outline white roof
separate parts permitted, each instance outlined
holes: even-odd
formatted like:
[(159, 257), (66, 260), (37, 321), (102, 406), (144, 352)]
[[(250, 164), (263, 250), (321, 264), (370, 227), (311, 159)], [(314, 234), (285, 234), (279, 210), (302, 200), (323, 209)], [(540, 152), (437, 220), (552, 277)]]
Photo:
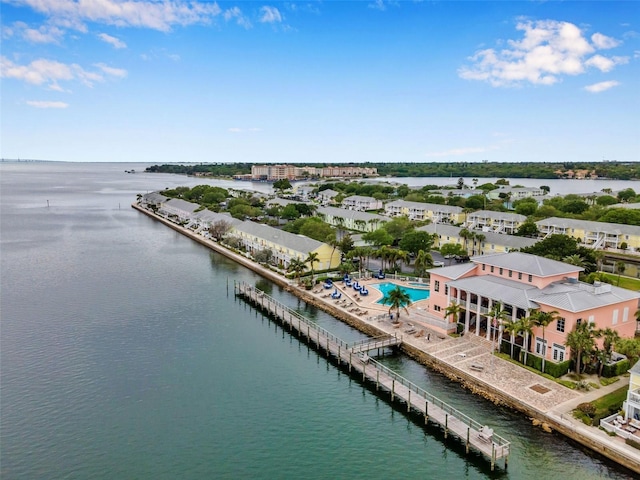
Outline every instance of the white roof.
[(190, 202), (180, 199), (171, 198), (164, 204), (187, 213), (193, 213), (196, 209), (200, 208), (200, 205), (195, 203)]
[(588, 232), (614, 233), (619, 234), (640, 235), (640, 226), (627, 225), (614, 223), (592, 221), (580, 220), (556, 217), (552, 217), (535, 222), (539, 226), (552, 226), (584, 230)]
[(539, 303), (567, 311), (578, 312), (620, 303), (626, 301), (640, 298), (640, 292), (636, 292), (624, 289), (607, 284), (603, 284), (596, 286), (581, 282), (576, 282), (566, 281), (564, 282), (555, 282), (540, 290), (534, 296), (534, 300)]
[[(493, 232), (487, 232), (479, 230), (473, 230), (474, 232), (485, 236), (484, 245), (491, 244), (520, 249), (531, 246), (540, 240), (530, 238)], [(440, 224), (433, 223), (418, 228), (415, 230), (421, 230), (431, 234), (436, 234), (440, 236), (459, 237), (459, 233), (462, 228), (447, 224)]]
[(532, 296), (539, 291), (536, 286), (490, 275), (479, 275), (479, 276), (464, 278), (447, 283), (447, 285), (462, 289), (478, 295), (502, 301), (503, 303), (525, 309), (537, 308), (540, 306), (532, 300)]
[(397, 200), (387, 204), (387, 206), (392, 206), (405, 207), (410, 208), (444, 212), (455, 213), (460, 213), (464, 210), (461, 207), (455, 206), (417, 202), (408, 201), (402, 200)]
[(390, 219), (387, 217), (371, 213), (334, 207), (320, 207), (317, 209), (317, 213), (330, 216), (357, 220), (386, 222)]
[(471, 213), (467, 214), (467, 222), (475, 218), (489, 218), (501, 220), (508, 220), (516, 222), (522, 222), (526, 221), (527, 217), (519, 214), (507, 212), (502, 212), (486, 210), (481, 210)]
[(241, 231), (254, 236), (277, 244), (289, 249), (299, 252), (303, 254), (307, 254), (316, 250), (321, 247), (324, 243), (302, 235), (295, 234), (262, 224), (257, 223), (250, 221), (245, 221), (240, 224), (235, 226), (235, 231)]
[(604, 284), (596, 286), (572, 280), (553, 283), (541, 289), (533, 285), (495, 276), (489, 274), (455, 280), (447, 283), (447, 285), (465, 290), (477, 295), (499, 300), (506, 304), (513, 305), (525, 309), (538, 308), (543, 304), (555, 309), (572, 312), (587, 311), (602, 307), (640, 298), (640, 292), (635, 292)]
[(472, 261), (477, 263), (509, 269), (527, 274), (531, 274), (540, 277), (544, 277), (562, 275), (579, 272), (584, 270), (584, 268), (571, 265), (565, 263), (534, 255), (520, 252), (513, 252), (509, 253), (504, 253), (471, 257)]
[(463, 275), (475, 269), (477, 265), (472, 263), (466, 262), (468, 263), (456, 264), (439, 268), (431, 269), (427, 270), (428, 272), (432, 272), (438, 275), (443, 276), (447, 278), (454, 279), (458, 279)]

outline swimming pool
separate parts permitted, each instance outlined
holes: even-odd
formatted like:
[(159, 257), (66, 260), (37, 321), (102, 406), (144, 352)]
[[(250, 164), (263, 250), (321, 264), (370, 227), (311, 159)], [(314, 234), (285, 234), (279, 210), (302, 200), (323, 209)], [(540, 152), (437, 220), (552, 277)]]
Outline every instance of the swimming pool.
[[(428, 299), (430, 295), (430, 291), (428, 289), (420, 288), (416, 288), (404, 286), (400, 286), (403, 291), (408, 294), (410, 298), (412, 303)], [(382, 304), (383, 299), (387, 294), (391, 290), (400, 285), (389, 282), (383, 282), (385, 283), (372, 284), (370, 286), (380, 291), (383, 295), (383, 297), (375, 303)]]

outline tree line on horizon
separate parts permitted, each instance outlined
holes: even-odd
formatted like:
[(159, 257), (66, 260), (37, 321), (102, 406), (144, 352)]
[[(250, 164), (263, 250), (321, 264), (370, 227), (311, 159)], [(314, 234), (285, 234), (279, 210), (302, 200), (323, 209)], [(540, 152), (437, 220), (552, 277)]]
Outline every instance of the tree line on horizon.
[[(566, 178), (570, 171), (576, 172), (582, 170), (592, 172), (599, 178), (618, 180), (640, 180), (640, 162), (610, 162), (449, 162), (415, 163), (406, 162), (398, 163), (376, 163), (368, 162), (337, 164), (321, 163), (317, 164), (311, 163), (305, 165), (315, 167), (338, 166), (356, 166), (376, 168), (380, 176), (412, 177), (486, 177), (556, 179)], [(231, 177), (235, 175), (245, 175), (251, 173), (251, 167), (254, 163), (237, 163), (164, 164), (150, 166), (145, 170), (149, 172), (195, 175), (199, 174), (220, 177)]]

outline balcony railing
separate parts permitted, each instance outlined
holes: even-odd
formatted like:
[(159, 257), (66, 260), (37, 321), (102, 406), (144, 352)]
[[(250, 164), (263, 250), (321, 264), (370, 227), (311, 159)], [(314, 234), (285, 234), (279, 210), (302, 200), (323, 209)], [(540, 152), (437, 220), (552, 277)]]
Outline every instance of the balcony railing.
[(640, 389), (639, 389), (634, 392), (629, 392), (629, 401), (636, 403), (639, 405), (640, 405)]

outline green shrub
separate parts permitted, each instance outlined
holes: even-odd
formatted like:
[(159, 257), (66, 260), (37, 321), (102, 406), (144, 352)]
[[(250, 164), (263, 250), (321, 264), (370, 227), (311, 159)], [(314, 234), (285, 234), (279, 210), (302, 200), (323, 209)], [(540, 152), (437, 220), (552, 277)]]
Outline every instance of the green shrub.
[(540, 371), (542, 371), (542, 358), (529, 353), (527, 357), (527, 360), (526, 365)]
[(595, 414), (596, 412), (596, 407), (593, 403), (587, 402), (578, 405), (577, 408), (579, 411), (587, 415), (591, 416)]
[(604, 378), (600, 378), (600, 382), (602, 386), (607, 386), (619, 381), (619, 377), (606, 378), (602, 377)]
[(577, 383), (572, 381), (566, 380), (557, 380), (558, 383), (568, 388), (572, 389), (576, 389), (577, 387)]
[(553, 377), (558, 378), (568, 373), (570, 361), (566, 361), (558, 363), (553, 362), (549, 361), (545, 361), (545, 373), (547, 373)]
[(628, 371), (630, 367), (630, 363), (628, 359), (625, 359), (618, 362), (611, 364), (604, 365), (602, 372), (602, 376), (608, 378), (618, 376), (623, 374)]

